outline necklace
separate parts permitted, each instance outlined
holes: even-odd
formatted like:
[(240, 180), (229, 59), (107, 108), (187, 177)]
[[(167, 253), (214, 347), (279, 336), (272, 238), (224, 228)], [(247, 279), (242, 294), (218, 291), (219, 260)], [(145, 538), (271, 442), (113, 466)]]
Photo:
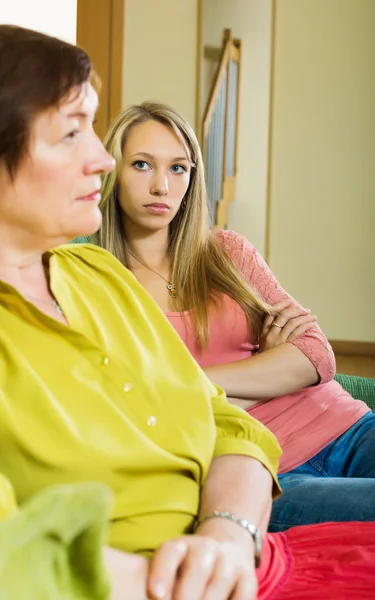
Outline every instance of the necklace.
[(49, 301), (40, 299), (29, 294), (23, 293), (23, 296), (31, 300), (33, 300), (41, 303), (47, 305), (54, 307), (57, 312), (62, 315), (64, 314), (62, 309), (56, 300), (57, 299), (53, 299)]
[(158, 276), (166, 282), (169, 295), (174, 299), (177, 295), (176, 287), (174, 283), (161, 275), (156, 271), (144, 263), (134, 254), (129, 250), (128, 249), (128, 253), (139, 262), (142, 266), (156, 274)]

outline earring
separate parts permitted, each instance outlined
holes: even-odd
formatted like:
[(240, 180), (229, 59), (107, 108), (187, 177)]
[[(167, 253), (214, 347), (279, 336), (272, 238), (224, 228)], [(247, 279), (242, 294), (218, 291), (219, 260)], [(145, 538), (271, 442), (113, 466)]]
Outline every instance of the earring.
[(186, 201), (187, 200), (183, 199), (180, 206), (181, 208), (181, 210), (185, 210), (186, 206)]

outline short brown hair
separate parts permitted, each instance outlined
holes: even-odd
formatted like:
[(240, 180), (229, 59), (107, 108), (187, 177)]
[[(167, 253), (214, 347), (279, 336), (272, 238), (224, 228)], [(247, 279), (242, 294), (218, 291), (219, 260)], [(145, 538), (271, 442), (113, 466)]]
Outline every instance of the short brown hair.
[(92, 68), (91, 60), (82, 49), (58, 39), (35, 31), (11, 25), (0, 25), (0, 161), (3, 161), (12, 178), (28, 148), (31, 122), (37, 114), (59, 104), (74, 88), (80, 86), (90, 79)]

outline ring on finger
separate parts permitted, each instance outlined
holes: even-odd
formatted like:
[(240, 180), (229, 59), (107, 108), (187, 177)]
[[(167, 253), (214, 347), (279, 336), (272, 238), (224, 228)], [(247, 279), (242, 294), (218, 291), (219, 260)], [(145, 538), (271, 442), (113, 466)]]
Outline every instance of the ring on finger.
[(281, 329), (283, 328), (283, 326), (275, 322), (274, 323), (273, 321), (272, 326), (277, 327)]

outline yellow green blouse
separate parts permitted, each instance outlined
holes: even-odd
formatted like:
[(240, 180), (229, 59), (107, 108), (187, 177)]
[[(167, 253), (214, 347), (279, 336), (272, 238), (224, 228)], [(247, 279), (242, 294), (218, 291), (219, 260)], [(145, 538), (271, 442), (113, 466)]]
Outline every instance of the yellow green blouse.
[(0, 471), (12, 481), (19, 502), (23, 502), (37, 492), (50, 485), (91, 481), (103, 482), (113, 490), (115, 497), (109, 534), (111, 544), (126, 551), (148, 553), (165, 540), (190, 530), (199, 505), (200, 491), (213, 457), (225, 454), (242, 454), (257, 458), (276, 476), (280, 449), (273, 435), (261, 424), (236, 407), (227, 403), (224, 393), (208, 380), (158, 307), (130, 272), (107, 252), (94, 245), (64, 246), (49, 252), (51, 287), (71, 326), (65, 326), (43, 314), (8, 285), (0, 281)]

